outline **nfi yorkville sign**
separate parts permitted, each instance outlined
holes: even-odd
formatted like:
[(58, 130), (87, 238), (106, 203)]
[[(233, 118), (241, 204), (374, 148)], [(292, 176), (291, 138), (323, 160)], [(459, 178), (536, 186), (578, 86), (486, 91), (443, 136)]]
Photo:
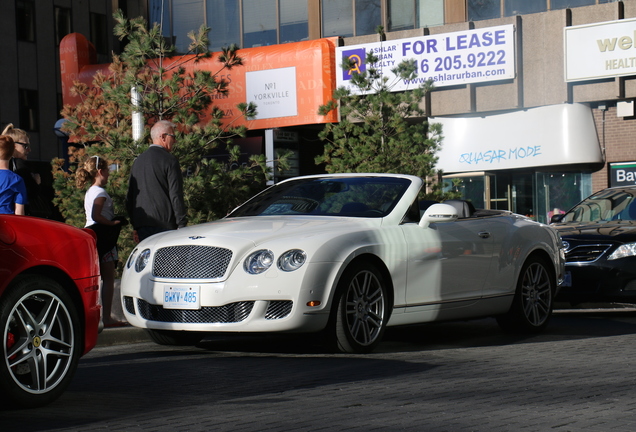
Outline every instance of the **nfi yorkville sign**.
[(568, 27), (564, 27), (565, 73), (565, 82), (580, 81), (631, 75), (636, 75), (636, 18), (623, 20)]
[[(365, 71), (371, 67), (378, 69), (393, 87), (391, 91), (402, 91), (415, 88), (429, 80), (437, 87), (510, 79), (515, 78), (515, 49), (513, 24), (458, 32), (339, 47), (336, 48), (336, 71), (337, 86), (349, 88), (353, 92), (357, 92), (356, 88), (350, 84), (351, 75)], [(417, 67), (417, 78), (410, 80), (401, 80), (391, 71), (405, 60), (414, 61)], [(378, 62), (370, 65), (366, 63), (366, 53), (372, 53), (378, 58)], [(353, 63), (353, 68), (347, 70), (342, 68), (343, 59)]]
[(636, 161), (632, 162), (610, 163), (609, 165), (610, 187), (619, 186), (636, 185)]

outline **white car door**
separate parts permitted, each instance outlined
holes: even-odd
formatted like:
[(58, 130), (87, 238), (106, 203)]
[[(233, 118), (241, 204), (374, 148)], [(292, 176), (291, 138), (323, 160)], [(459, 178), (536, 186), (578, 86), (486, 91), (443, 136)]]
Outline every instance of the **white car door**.
[(426, 228), (410, 223), (401, 225), (408, 251), (406, 301), (406, 306), (414, 306), (470, 299), (477, 299), (481, 297), (483, 288), (488, 279), (492, 263), (494, 242), (491, 230), (493, 228), (491, 218), (465, 218), (453, 222), (433, 223)]

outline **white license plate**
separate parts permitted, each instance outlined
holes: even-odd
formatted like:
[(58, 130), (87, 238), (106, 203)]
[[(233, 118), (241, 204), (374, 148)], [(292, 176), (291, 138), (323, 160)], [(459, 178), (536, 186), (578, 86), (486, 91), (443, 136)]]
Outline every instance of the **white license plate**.
[(562, 284), (560, 285), (563, 287), (571, 287), (572, 285), (572, 281), (571, 272), (567, 271), (566, 271), (564, 275), (564, 279)]
[(166, 309), (179, 309), (196, 310), (200, 309), (200, 286), (164, 286), (163, 307)]

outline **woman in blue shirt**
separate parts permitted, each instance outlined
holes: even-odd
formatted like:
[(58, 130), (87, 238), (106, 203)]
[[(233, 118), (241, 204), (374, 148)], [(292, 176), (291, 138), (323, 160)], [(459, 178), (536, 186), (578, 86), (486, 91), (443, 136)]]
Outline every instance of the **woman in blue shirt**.
[(15, 144), (11, 137), (4, 135), (0, 135), (0, 214), (9, 214), (24, 215), (27, 202), (27, 194), (24, 180), (10, 169), (10, 162), (14, 152)]

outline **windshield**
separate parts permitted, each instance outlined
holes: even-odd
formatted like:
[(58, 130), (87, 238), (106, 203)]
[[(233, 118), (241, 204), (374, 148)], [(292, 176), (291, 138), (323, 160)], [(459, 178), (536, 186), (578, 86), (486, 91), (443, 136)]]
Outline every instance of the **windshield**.
[(389, 214), (398, 202), (411, 183), (409, 179), (389, 177), (322, 177), (320, 178), (304, 178), (278, 184), (268, 189), (233, 211), (227, 217), (283, 215), (314, 215), (368, 217), (383, 217)]
[(636, 190), (614, 189), (606, 189), (586, 199), (571, 210), (564, 216), (561, 222), (589, 222), (619, 220), (636, 220), (636, 202), (634, 198)]

